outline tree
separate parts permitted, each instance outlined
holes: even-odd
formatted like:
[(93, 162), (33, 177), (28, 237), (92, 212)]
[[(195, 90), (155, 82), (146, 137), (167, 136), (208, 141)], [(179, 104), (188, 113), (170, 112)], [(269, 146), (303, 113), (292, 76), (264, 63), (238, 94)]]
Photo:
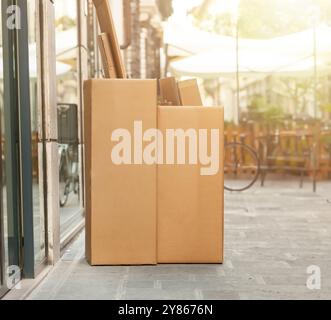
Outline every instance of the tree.
[[(321, 21), (323, 21), (331, 24), (331, 1), (326, 0), (241, 0), (239, 6), (239, 18), (238, 22), (239, 28), (239, 33), (241, 37), (252, 38), (267, 38), (279, 36), (300, 31), (311, 27), (313, 23), (313, 15), (314, 8), (319, 8)], [(216, 0), (204, 0), (201, 6), (194, 9), (191, 13), (195, 20), (196, 25), (205, 30), (214, 32), (225, 35), (233, 35), (234, 26), (233, 25), (233, 17), (228, 13), (222, 13), (212, 12), (209, 8)]]
[(285, 91), (295, 104), (295, 108), (296, 114), (307, 114), (307, 108), (309, 100), (313, 95), (314, 83), (313, 79), (308, 77), (309, 78), (299, 78), (301, 79), (293, 78), (284, 78), (279, 80)]

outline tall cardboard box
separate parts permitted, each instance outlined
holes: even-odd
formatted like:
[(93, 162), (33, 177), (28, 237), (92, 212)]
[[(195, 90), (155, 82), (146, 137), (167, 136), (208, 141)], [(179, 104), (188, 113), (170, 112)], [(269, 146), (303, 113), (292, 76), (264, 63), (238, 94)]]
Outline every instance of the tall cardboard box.
[[(196, 165), (192, 164), (162, 165), (158, 167), (158, 263), (223, 263), (224, 211), (224, 184), (223, 161), (224, 137), (224, 117), (223, 108), (193, 107), (172, 107), (158, 107), (158, 126), (165, 137), (167, 129), (193, 130), (207, 129), (208, 133), (214, 129), (219, 130), (219, 170), (211, 175), (202, 175), (201, 164)], [(209, 137), (207, 146), (211, 146)], [(188, 151), (186, 151), (186, 159), (188, 159)], [(203, 146), (199, 144), (198, 151)]]
[(115, 165), (112, 160), (111, 152), (113, 148), (112, 135), (117, 128), (127, 130), (131, 134), (133, 142), (134, 121), (142, 121), (145, 130), (156, 128), (157, 124), (157, 83), (153, 80), (117, 80), (90, 80), (84, 83), (85, 109), (86, 185), (86, 211), (86, 252), (88, 262), (92, 265), (131, 265), (156, 264), (157, 260), (156, 254), (157, 250), (156, 246), (157, 178), (157, 165)]

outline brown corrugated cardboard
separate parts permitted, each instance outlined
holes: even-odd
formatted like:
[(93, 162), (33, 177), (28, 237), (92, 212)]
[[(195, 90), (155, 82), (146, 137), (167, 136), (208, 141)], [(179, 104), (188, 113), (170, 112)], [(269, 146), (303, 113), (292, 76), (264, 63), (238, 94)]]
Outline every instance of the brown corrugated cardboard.
[(167, 105), (180, 106), (181, 104), (178, 87), (176, 78), (174, 77), (167, 77), (169, 78), (159, 79), (160, 91), (162, 105)]
[(108, 0), (93, 0), (94, 5), (95, 5), (100, 27), (101, 32), (108, 34), (111, 46), (113, 57), (116, 67), (116, 72), (119, 78), (127, 78), (125, 67), (122, 57), (119, 44), (113, 19), (112, 17), (110, 5)]
[(203, 106), (203, 104), (197, 80), (195, 79), (189, 79), (191, 80), (180, 81), (178, 82), (179, 96), (180, 94), (181, 104), (183, 106)]
[[(222, 152), (224, 143), (223, 132), (223, 108), (191, 107), (184, 108), (180, 107), (166, 107), (159, 107), (158, 116), (159, 129), (165, 134), (168, 128), (189, 130), (193, 128), (194, 130), (205, 129), (219, 129), (219, 151), (219, 170), (216, 174), (208, 176), (202, 176), (201, 165), (164, 165), (158, 166), (158, 263), (223, 263), (223, 214), (224, 192), (223, 159)], [(210, 145), (210, 137), (208, 145)]]
[(101, 55), (105, 77), (105, 78), (110, 79), (116, 79), (117, 77), (116, 69), (112, 53), (108, 35), (105, 33), (103, 33), (98, 36), (98, 43)]
[(112, 136), (115, 130), (122, 128), (133, 134), (134, 121), (142, 121), (145, 130), (157, 127), (157, 112), (156, 108), (157, 94), (156, 80), (90, 80), (84, 83), (85, 99), (86, 187), (86, 228), (86, 252), (89, 263), (93, 265), (129, 265), (156, 264), (156, 230), (157, 194), (156, 190), (157, 172), (156, 165), (114, 165), (111, 152), (113, 147)]

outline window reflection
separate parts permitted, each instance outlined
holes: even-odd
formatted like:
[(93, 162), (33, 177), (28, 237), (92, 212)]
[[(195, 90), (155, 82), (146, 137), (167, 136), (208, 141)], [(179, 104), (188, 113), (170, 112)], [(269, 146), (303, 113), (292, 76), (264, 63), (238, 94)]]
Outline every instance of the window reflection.
[(57, 75), (58, 126), (59, 128), (59, 176), (60, 196), (59, 200), (60, 210), (61, 238), (65, 237), (82, 219), (82, 208), (80, 196), (81, 185), (80, 176), (81, 167), (79, 153), (79, 139), (78, 135), (79, 129), (78, 123), (80, 87), (79, 82), (78, 53), (77, 1), (73, 0), (55, 0), (56, 30)]
[[(5, 154), (4, 150), (5, 144), (4, 119), (4, 103), (3, 80), (3, 58), (1, 53), (0, 62), (0, 139), (1, 137), (0, 144), (0, 198), (1, 196), (0, 203), (0, 290), (4, 283), (5, 279), (3, 278), (5, 269), (8, 264), (7, 251), (5, 248), (7, 248), (7, 238), (8, 234), (6, 225), (7, 226), (6, 194), (6, 190), (5, 183), (6, 185), (5, 170)], [(2, 22), (1, 17), (1, 7), (0, 9), (0, 51), (2, 54), (2, 30), (1, 26)]]
[(40, 114), (40, 107), (38, 104), (38, 88), (37, 81), (39, 72), (37, 50), (37, 28), (38, 24), (36, 12), (36, 0), (31, 0), (27, 2), (28, 12), (29, 60), (30, 86), (30, 99), (31, 121), (32, 156), (33, 198), (34, 230), (35, 259), (37, 265), (43, 262), (46, 257), (46, 251), (45, 238), (46, 234), (45, 229), (44, 190), (43, 192), (43, 167), (44, 147), (39, 134)]

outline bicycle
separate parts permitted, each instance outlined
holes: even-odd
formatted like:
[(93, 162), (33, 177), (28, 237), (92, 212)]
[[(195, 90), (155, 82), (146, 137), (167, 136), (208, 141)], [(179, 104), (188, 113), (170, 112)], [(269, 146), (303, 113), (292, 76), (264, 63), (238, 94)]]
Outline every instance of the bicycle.
[(70, 194), (74, 191), (74, 194), (79, 195), (79, 183), (78, 162), (76, 159), (78, 154), (76, 149), (78, 149), (73, 145), (59, 144), (59, 164), (60, 186), (60, 196), (59, 202), (61, 208), (65, 207), (69, 199)]
[(225, 146), (224, 158), (225, 158), (224, 164), (225, 184), (225, 190), (233, 192), (239, 192), (247, 190), (255, 184), (258, 179), (261, 172), (261, 165), (259, 157), (256, 151), (251, 147), (243, 143), (235, 142), (230, 143), (226, 143)]

